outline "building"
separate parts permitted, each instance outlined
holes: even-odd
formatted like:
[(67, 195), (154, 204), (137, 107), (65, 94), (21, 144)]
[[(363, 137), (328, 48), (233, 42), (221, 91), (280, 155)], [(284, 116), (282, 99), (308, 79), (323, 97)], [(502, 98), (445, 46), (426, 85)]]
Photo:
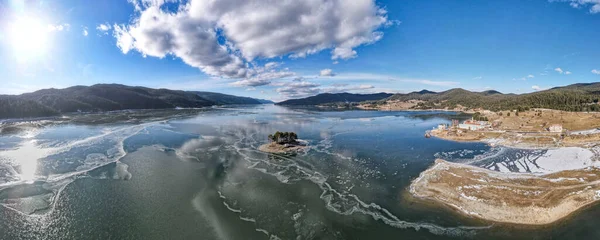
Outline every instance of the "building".
[(441, 131), (446, 130), (447, 127), (446, 124), (439, 124), (437, 128), (437, 129)]
[(552, 124), (548, 129), (548, 131), (552, 132), (559, 133), (563, 131), (563, 129), (562, 125), (558, 124)]
[(464, 123), (458, 125), (458, 128), (461, 129), (469, 130), (473, 131), (482, 130), (490, 127), (490, 125), (488, 121), (480, 121), (468, 120), (466, 121), (462, 122)]

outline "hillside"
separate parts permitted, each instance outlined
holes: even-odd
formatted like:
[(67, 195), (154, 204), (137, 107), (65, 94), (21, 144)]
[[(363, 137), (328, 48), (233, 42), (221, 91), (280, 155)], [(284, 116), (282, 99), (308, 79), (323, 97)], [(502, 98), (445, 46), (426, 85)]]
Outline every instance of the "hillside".
[(0, 95), (0, 119), (7, 118), (20, 118), (54, 116), (62, 113), (79, 112), (88, 112), (109, 111), (131, 109), (165, 109), (181, 107), (186, 108), (195, 108), (215, 105), (238, 104), (261, 104), (258, 100), (250, 98), (209, 92), (192, 92), (163, 89), (155, 89), (143, 87), (135, 87), (116, 84), (98, 84), (91, 86), (76, 86), (63, 89), (46, 89), (20, 95)]
[(50, 108), (38, 103), (34, 101), (19, 98), (15, 96), (0, 96), (0, 118), (23, 118), (40, 117), (57, 115), (58, 112)]
[(194, 91), (190, 93), (192, 93), (196, 94), (201, 97), (205, 99), (213, 102), (219, 105), (240, 104), (262, 104), (262, 102), (257, 99), (246, 97), (241, 97), (237, 96), (218, 93), (210, 92)]
[(389, 101), (406, 101), (415, 100), (424, 101), (412, 108), (420, 109), (441, 108), (453, 108), (458, 105), (469, 108), (480, 108), (497, 111), (502, 110), (527, 109), (532, 108), (544, 108), (571, 111), (600, 111), (600, 106), (597, 104), (600, 97), (600, 83), (587, 83), (583, 84), (575, 84), (563, 87), (557, 87), (552, 89), (519, 95), (515, 94), (505, 94), (492, 90), (481, 92), (473, 92), (458, 88), (452, 89), (437, 93), (425, 92), (427, 93), (415, 92), (404, 94), (396, 94), (386, 99), (375, 102), (369, 102), (369, 104), (383, 104)]
[(384, 99), (392, 96), (393, 94), (386, 93), (366, 94), (339, 93), (324, 93), (314, 96), (305, 98), (297, 99), (292, 99), (277, 103), (277, 105), (297, 105), (295, 106), (304, 105), (317, 105), (335, 103), (346, 102), (350, 102), (354, 103), (357, 102), (370, 101), (374, 101)]
[(258, 101), (262, 104), (273, 104), (274, 102), (270, 100), (262, 99), (255, 99)]

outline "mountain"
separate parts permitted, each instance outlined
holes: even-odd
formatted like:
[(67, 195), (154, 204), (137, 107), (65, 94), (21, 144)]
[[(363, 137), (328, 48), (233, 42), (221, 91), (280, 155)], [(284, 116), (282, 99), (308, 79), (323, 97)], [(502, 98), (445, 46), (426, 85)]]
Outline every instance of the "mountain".
[(0, 95), (0, 118), (20, 118), (41, 117), (57, 115), (59, 113), (53, 109), (52, 109), (37, 102), (30, 100), (23, 99), (16, 96), (12, 96)]
[(274, 102), (270, 100), (262, 99), (255, 99), (258, 101), (262, 104), (273, 104)]
[(387, 98), (393, 95), (388, 93), (364, 94), (340, 93), (325, 93), (314, 96), (305, 98), (288, 100), (281, 102), (277, 103), (277, 105), (317, 105), (333, 103), (346, 102), (358, 102), (379, 100)]
[(487, 95), (502, 94), (501, 92), (494, 90), (489, 90), (481, 92), (482, 94)]
[(216, 93), (202, 92), (192, 92), (164, 89), (155, 89), (143, 87), (137, 87), (114, 84), (98, 84), (91, 86), (76, 86), (63, 89), (45, 89), (34, 92), (17, 95), (0, 95), (0, 118), (20, 118), (53, 116), (65, 113), (82, 111), (87, 112), (109, 111), (131, 109), (165, 109), (181, 107), (186, 108), (194, 108), (228, 104), (260, 104), (261, 102), (255, 99)]
[(436, 92), (431, 91), (424, 89), (418, 92), (414, 92), (412, 93), (419, 94), (435, 94)]
[(575, 84), (562, 87), (558, 87), (547, 90), (523, 94), (503, 94), (497, 91), (492, 90), (481, 92), (473, 92), (458, 88), (452, 89), (437, 93), (430, 93), (420, 94), (415, 92), (406, 94), (396, 94), (386, 99), (379, 101), (381, 103), (391, 100), (401, 101), (416, 100), (425, 101), (416, 106), (416, 108), (424, 109), (433, 108), (453, 108), (459, 105), (469, 108), (480, 108), (497, 111), (500, 110), (506, 110), (538, 108), (544, 108), (571, 111), (600, 111), (600, 106), (598, 102), (600, 98), (600, 83), (585, 83), (583, 84)]
[(260, 100), (252, 98), (246, 97), (241, 97), (237, 96), (218, 93), (210, 92), (193, 91), (190, 93), (193, 93), (203, 98), (213, 102), (219, 105), (240, 104), (263, 104)]
[(128, 109), (163, 109), (179, 107), (189, 108), (194, 107), (204, 107), (214, 105), (214, 103), (195, 94), (183, 91), (179, 91), (164, 89), (154, 89), (142, 87), (134, 87), (116, 84), (100, 84), (91, 86), (78, 86), (62, 89), (46, 89), (20, 95), (19, 98), (34, 101), (62, 113), (82, 111), (86, 112), (91, 111), (108, 111)]

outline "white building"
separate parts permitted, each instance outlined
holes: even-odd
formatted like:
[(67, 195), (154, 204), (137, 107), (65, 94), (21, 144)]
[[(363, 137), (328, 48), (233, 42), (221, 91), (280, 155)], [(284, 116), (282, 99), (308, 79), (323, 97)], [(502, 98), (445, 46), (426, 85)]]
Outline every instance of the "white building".
[(477, 124), (463, 123), (458, 125), (458, 128), (463, 129), (474, 131), (483, 129), (487, 126)]
[(563, 129), (562, 125), (558, 124), (552, 124), (548, 129), (548, 131), (552, 132), (559, 133), (563, 131)]
[(489, 122), (485, 121), (480, 121), (468, 120), (458, 125), (459, 130), (460, 129), (464, 129), (474, 131), (481, 130), (489, 127), (490, 126)]

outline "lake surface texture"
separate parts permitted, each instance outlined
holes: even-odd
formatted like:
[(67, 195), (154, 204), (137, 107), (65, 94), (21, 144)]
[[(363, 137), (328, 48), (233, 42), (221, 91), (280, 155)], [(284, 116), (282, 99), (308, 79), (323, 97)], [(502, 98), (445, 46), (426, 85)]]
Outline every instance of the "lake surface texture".
[[(412, 199), (406, 188), (438, 158), (485, 167), (506, 166), (499, 169), (520, 170), (513, 163), (525, 158), (543, 155), (545, 150), (493, 148), (481, 143), (462, 143), (424, 137), (425, 131), (452, 119), (469, 117), (446, 112), (319, 111), (307, 109), (291, 109), (270, 105), (190, 110), (137, 111), (74, 115), (56, 119), (3, 123), (0, 139), (0, 239), (321, 239), (600, 239), (600, 228), (596, 227), (600, 209), (595, 204), (556, 224), (538, 227), (499, 224), (466, 217), (449, 208)], [(267, 154), (257, 151), (259, 146), (268, 142), (267, 136), (276, 131), (293, 131), (310, 146), (306, 152), (288, 156)]]

